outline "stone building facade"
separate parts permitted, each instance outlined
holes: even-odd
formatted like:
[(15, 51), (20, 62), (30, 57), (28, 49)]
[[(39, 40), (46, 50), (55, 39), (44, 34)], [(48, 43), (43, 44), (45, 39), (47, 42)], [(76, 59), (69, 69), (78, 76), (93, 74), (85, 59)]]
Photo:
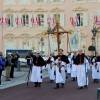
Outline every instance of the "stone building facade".
[[(99, 31), (100, 9), (100, 0), (0, 0), (0, 49), (4, 52), (9, 49), (16, 50), (14, 49), (21, 50), (28, 50), (32, 49), (36, 50), (43, 51), (47, 54), (49, 50), (51, 47), (51, 52), (54, 52), (57, 48), (57, 42), (56, 35), (50, 35), (50, 47), (48, 47), (48, 36), (44, 33), (47, 33), (49, 23), (52, 29), (55, 25), (57, 19), (58, 20), (60, 24), (66, 31), (70, 31), (71, 34), (68, 34), (69, 38), (69, 43), (68, 41), (67, 34), (63, 34), (60, 36), (61, 40), (61, 45), (60, 43), (61, 48), (63, 48), (65, 53), (69, 51), (74, 51), (79, 49), (83, 49), (87, 54), (88, 52), (88, 47), (93, 44), (92, 43), (91, 37), (92, 39), (92, 34), (91, 30), (95, 24)], [(96, 40), (96, 48), (99, 53), (100, 51), (100, 43), (99, 45), (100, 39), (100, 33), (98, 32), (97, 31)]]

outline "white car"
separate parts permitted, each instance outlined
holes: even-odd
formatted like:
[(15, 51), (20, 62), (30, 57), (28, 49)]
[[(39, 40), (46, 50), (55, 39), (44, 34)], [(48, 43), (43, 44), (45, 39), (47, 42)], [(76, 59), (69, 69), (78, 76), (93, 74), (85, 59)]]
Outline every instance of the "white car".
[(27, 60), (24, 58), (19, 58), (20, 66), (26, 66), (27, 64)]

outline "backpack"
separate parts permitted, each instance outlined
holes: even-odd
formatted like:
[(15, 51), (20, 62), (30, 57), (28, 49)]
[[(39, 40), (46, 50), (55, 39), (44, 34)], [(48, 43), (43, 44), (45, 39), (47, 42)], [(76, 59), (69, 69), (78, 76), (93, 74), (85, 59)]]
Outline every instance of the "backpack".
[(0, 57), (0, 70), (4, 70), (5, 66), (5, 59), (2, 57)]

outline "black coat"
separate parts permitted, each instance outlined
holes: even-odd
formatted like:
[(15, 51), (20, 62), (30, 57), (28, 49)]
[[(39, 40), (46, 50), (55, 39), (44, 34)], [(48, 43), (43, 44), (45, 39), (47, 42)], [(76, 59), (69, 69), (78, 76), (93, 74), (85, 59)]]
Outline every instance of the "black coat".
[(72, 58), (73, 64), (77, 64), (76, 56), (73, 56)]
[(81, 64), (84, 64), (85, 56), (85, 54), (83, 53), (80, 55), (79, 53), (76, 57), (75, 63), (78, 65)]
[(100, 62), (100, 56), (97, 56), (95, 62)]
[(64, 55), (57, 55), (56, 58), (56, 60), (59, 56), (61, 60), (62, 61), (68, 64), (69, 63), (68, 56)]
[(52, 57), (49, 57), (46, 62), (46, 64), (48, 64), (52, 63), (51, 58)]
[(41, 66), (41, 67), (45, 65), (46, 65), (46, 63), (42, 57), (40, 56), (38, 57), (34, 56), (33, 60), (33, 64), (36, 66)]

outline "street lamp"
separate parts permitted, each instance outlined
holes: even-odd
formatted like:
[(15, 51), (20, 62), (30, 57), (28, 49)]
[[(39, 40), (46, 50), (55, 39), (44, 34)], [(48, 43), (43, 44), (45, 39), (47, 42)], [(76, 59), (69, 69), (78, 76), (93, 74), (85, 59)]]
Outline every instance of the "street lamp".
[(92, 30), (93, 37), (96, 37), (96, 33), (98, 32), (97, 28), (94, 26)]
[(95, 40), (97, 32), (99, 31), (97, 29), (94, 25), (92, 30), (91, 30), (93, 35), (92, 38), (92, 45), (94, 46), (95, 50), (95, 57), (96, 55), (96, 40)]
[(44, 52), (43, 50), (44, 42), (44, 38), (42, 36), (40, 39), (41, 50), (41, 54), (45, 53)]

